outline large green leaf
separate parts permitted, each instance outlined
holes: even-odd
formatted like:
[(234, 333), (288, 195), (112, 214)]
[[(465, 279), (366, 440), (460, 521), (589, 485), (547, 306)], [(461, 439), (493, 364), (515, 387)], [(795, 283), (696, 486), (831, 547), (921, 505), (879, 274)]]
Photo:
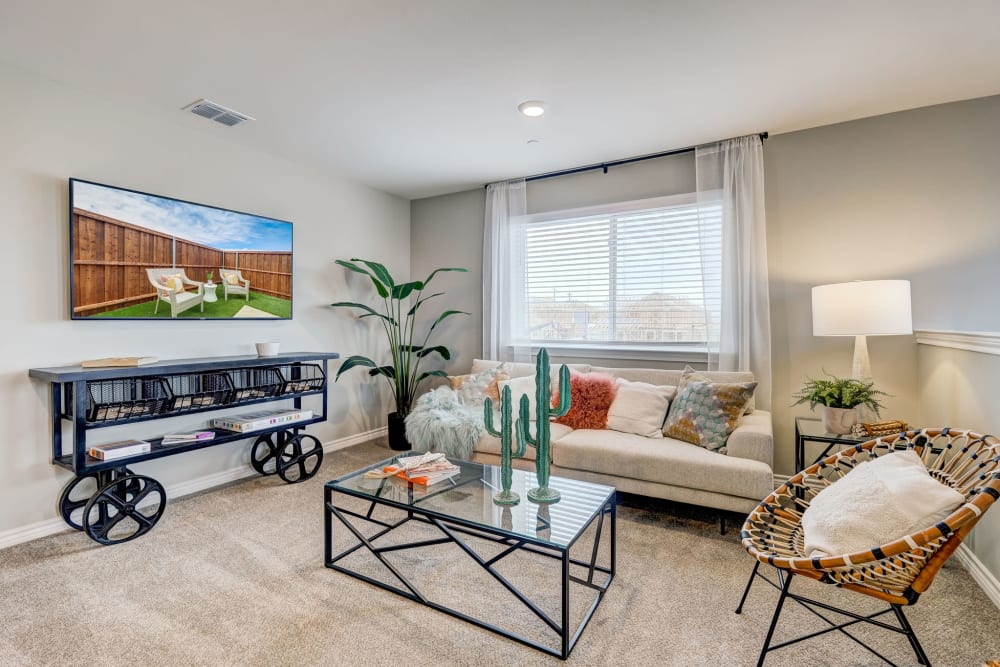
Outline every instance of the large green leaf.
[(361, 309), (366, 311), (366, 314), (359, 317), (364, 317), (375, 316), (381, 318), (387, 322), (394, 323), (394, 319), (375, 310), (367, 305), (355, 302), (338, 302), (330, 304), (333, 307), (348, 307)]
[(390, 379), (395, 379), (396, 375), (394, 367), (390, 365), (373, 368), (368, 371), (370, 376), (382, 375)]
[[(351, 263), (345, 260), (335, 260), (336, 263), (352, 271), (368, 276), (372, 281), (379, 295), (383, 298), (389, 297), (389, 289), (383, 281), (381, 281), (377, 275), (371, 271), (362, 268), (353, 263), (356, 259), (352, 259)], [(391, 286), (391, 276), (388, 284)]]
[(416, 353), (423, 349), (423, 346), (419, 345), (400, 345), (399, 349), (404, 352)]
[(468, 315), (469, 313), (464, 311), (452, 310), (446, 310), (440, 315), (430, 327), (429, 331), (433, 331), (442, 321), (449, 317), (453, 315), (460, 314), (464, 314)]
[(423, 281), (425, 286), (440, 272), (467, 272), (468, 270), (464, 268), (440, 268), (435, 270)]
[(420, 349), (417, 353), (417, 356), (421, 358), (429, 355), (435, 352), (439, 353), (443, 359), (448, 360), (451, 358), (450, 351), (446, 346), (433, 346)]
[(394, 286), (391, 292), (393, 299), (403, 300), (407, 298), (412, 292), (422, 290), (424, 285), (420, 281), (415, 281)]
[(423, 373), (418, 377), (417, 382), (418, 384), (428, 377), (442, 377), (447, 378), (448, 376), (446, 372), (442, 370), (436, 370), (432, 371), (428, 371)]
[(414, 305), (408, 312), (408, 316), (413, 316), (417, 311), (421, 304), (430, 299), (445, 294), (442, 292), (437, 292), (429, 295), (418, 300)]
[(336, 376), (335, 381), (339, 380), (340, 376), (345, 372), (356, 367), (367, 367), (372, 368), (377, 367), (376, 363), (367, 357), (359, 355), (354, 355), (344, 360), (339, 369)]
[(357, 258), (352, 258), (352, 261), (359, 261), (368, 267), (375, 276), (389, 288), (392, 288), (395, 284), (393, 279), (387, 268), (383, 265), (377, 262), (366, 260), (361, 260)]

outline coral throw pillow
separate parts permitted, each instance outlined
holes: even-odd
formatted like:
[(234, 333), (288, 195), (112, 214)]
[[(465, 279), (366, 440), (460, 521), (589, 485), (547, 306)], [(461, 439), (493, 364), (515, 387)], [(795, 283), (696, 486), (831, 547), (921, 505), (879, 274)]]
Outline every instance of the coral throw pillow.
[[(604, 429), (607, 423), (609, 410), (616, 393), (615, 380), (611, 376), (599, 373), (570, 373), (571, 406), (569, 412), (564, 416), (556, 419), (555, 422), (576, 429)], [(554, 392), (553, 405), (558, 405), (559, 399), (557, 388)]]

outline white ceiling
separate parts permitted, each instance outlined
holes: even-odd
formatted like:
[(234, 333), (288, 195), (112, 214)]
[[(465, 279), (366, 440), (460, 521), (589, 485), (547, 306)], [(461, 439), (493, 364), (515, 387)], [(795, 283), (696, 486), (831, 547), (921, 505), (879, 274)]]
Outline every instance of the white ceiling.
[[(86, 0), (1, 0), (0, 5), (0, 60), (127, 102), (149, 114), (162, 114), (165, 122), (206, 123), (234, 140), (337, 172), (409, 199), (461, 190), (495, 180), (593, 163), (767, 130), (773, 134), (921, 106), (1000, 93), (1000, 3), (995, 0), (839, 0), (703, 0), (284, 0)], [(196, 117), (181, 118), (179, 108), (203, 96), (259, 119), (230, 129)], [(541, 120), (520, 117), (515, 106), (529, 98), (546, 100), (548, 112)]]

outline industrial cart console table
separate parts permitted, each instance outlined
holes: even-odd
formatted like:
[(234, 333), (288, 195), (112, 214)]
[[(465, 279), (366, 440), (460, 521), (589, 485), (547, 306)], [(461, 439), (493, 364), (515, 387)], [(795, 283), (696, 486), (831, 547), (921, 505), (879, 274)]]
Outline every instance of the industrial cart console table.
[[(161, 517), (167, 503), (163, 486), (151, 477), (134, 473), (127, 465), (254, 437), (250, 464), (262, 475), (276, 474), (287, 483), (301, 482), (315, 475), (323, 460), (323, 448), (318, 439), (301, 431), (305, 426), (327, 420), (327, 360), (339, 358), (337, 352), (282, 353), (274, 357), (236, 356), (170, 360), (138, 367), (84, 368), (77, 366), (29, 369), (29, 377), (50, 383), (52, 446), (52, 463), (76, 473), (61, 493), (58, 506), (65, 523), (103, 545), (125, 542), (147, 533)], [(321, 411), (305, 419), (247, 432), (236, 432), (213, 428), (213, 438), (165, 445), (162, 438), (144, 439), (151, 444), (150, 451), (105, 461), (88, 455), (88, 433), (95, 429), (277, 401), (291, 401), (295, 410), (302, 410), (302, 398), (308, 396), (321, 397)], [(64, 454), (63, 431), (67, 421), (72, 431), (72, 452)]]

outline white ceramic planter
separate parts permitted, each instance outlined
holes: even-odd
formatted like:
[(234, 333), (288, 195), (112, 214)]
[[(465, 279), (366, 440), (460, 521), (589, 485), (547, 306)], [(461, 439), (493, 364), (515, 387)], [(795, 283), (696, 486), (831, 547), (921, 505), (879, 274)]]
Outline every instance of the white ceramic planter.
[(827, 407), (822, 407), (822, 419), (824, 428), (827, 433), (841, 435), (850, 434), (853, 426), (858, 422), (858, 413), (856, 408), (847, 409)]

